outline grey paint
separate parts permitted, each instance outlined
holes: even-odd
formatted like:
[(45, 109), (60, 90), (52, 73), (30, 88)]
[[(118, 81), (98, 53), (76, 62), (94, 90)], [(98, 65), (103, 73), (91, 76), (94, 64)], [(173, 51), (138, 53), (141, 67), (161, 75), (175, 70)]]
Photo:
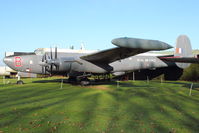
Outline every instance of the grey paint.
[[(111, 72), (111, 73), (115, 72), (132, 71), (142, 69), (152, 69), (162, 67), (166, 67), (170, 66), (175, 65), (174, 63), (168, 64), (156, 57), (152, 56), (134, 56), (124, 59), (120, 61), (116, 61), (112, 63), (108, 64), (114, 69), (112, 71), (108, 71), (100, 66), (87, 61), (80, 58), (82, 55), (80, 53), (78, 58), (78, 53), (76, 53), (75, 62), (68, 62), (66, 61), (69, 56), (71, 57), (71, 55), (63, 53), (58, 53), (58, 57), (60, 61), (59, 70), (60, 73), (65, 74), (69, 73), (71, 71), (79, 72), (98, 73), (104, 73)], [(14, 60), (15, 57), (7, 57), (3, 60), (8, 66), (16, 70), (16, 71), (27, 72), (42, 74), (42, 66), (38, 64), (42, 61), (42, 56), (36, 55), (22, 55), (24, 56), (20, 56), (22, 60), (22, 66), (20, 67), (15, 67)], [(55, 73), (56, 72), (54, 67), (53, 69)]]
[(164, 67), (174, 66), (176, 64), (174, 63), (166, 63), (158, 58), (154, 56), (134, 56), (127, 58), (123, 60), (114, 62), (110, 64), (114, 68), (114, 72), (130, 71), (134, 71), (142, 69), (152, 69)]
[[(189, 39), (186, 35), (181, 35), (177, 38), (176, 43), (176, 50), (174, 55), (176, 56), (183, 57), (193, 57), (192, 52), (192, 48), (191, 43)], [(186, 63), (176, 63), (178, 67), (182, 68), (182, 69), (186, 68), (190, 66), (190, 64)]]
[[(158, 50), (171, 48), (171, 46), (165, 43), (159, 41), (139, 39), (129, 38), (120, 38), (118, 39), (113, 39), (112, 43), (119, 46), (118, 47), (89, 54), (77, 53), (58, 53), (58, 58), (55, 60), (48, 60), (48, 62), (55, 62), (59, 67), (57, 71), (55, 67), (53, 67), (53, 73), (63, 75), (70, 74), (73, 72), (86, 73), (101, 74), (106, 73), (125, 72), (138, 70), (143, 69), (154, 69), (164, 67), (176, 66), (176, 64), (171, 62), (167, 62), (162, 60), (157, 57), (153, 56), (142, 56), (144, 55), (135, 56), (135, 55), (146, 52), (152, 50)], [(4, 61), (8, 66), (17, 71), (35, 73), (42, 73), (42, 67), (47, 64), (42, 64), (42, 59), (43, 55), (37, 55), (32, 53), (30, 54), (25, 54), (14, 56), (9, 56), (4, 58)], [(16, 67), (15, 60), (16, 57), (20, 57), (22, 65), (20, 67)], [(45, 54), (50, 55), (50, 52)], [(49, 68), (46, 69), (49, 70)]]
[(152, 50), (163, 50), (173, 48), (172, 46), (164, 42), (163, 42), (156, 40), (148, 40), (144, 39), (130, 38), (127, 37), (123, 38), (117, 38), (112, 40), (112, 43), (117, 46), (121, 47), (130, 48), (137, 49)]

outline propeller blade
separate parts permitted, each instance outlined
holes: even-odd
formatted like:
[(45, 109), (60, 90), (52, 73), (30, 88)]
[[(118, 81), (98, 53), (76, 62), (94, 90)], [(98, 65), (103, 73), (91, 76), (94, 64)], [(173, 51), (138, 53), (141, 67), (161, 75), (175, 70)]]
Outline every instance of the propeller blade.
[(45, 66), (44, 69), (45, 69), (44, 72), (45, 76), (47, 73), (47, 68), (49, 67)]
[[(45, 54), (42, 56), (42, 63), (46, 60), (45, 57), (46, 57)], [(44, 68), (46, 67), (42, 66), (42, 73), (43, 75), (45, 71)]]
[(42, 74), (44, 74), (44, 67), (42, 65)]
[(42, 62), (44, 62), (44, 58), (46, 58), (44, 56), (46, 55), (42, 56)]
[(45, 56), (47, 56), (45, 52), (44, 57), (44, 61), (46, 62), (47, 57)]
[(50, 47), (50, 57), (51, 61), (53, 58), (52, 51), (52, 47)]
[(50, 74), (52, 74), (53, 65), (51, 63), (50, 68)]
[(57, 59), (57, 47), (55, 47), (55, 59)]
[[(58, 56), (57, 49), (57, 45), (55, 48), (55, 59), (57, 59), (57, 54)], [(59, 65), (56, 64), (55, 67), (56, 67), (56, 71), (60, 70), (59, 69)]]

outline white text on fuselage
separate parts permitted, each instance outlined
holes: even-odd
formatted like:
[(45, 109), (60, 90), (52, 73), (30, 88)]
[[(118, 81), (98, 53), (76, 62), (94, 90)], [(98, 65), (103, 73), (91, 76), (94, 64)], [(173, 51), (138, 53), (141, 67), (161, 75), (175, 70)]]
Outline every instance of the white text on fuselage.
[(137, 62), (156, 62), (156, 59), (137, 59)]

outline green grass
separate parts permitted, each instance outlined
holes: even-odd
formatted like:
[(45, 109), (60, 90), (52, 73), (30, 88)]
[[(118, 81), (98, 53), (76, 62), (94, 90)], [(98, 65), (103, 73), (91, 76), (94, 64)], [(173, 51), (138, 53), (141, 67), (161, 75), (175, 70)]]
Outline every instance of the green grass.
[(63, 84), (63, 88), (61, 90), (59, 80), (51, 79), (43, 79), (42, 83), (39, 79), (24, 79), (26, 84), (22, 85), (11, 84), (16, 80), (10, 80), (10, 84), (3, 85), (1, 80), (0, 87), (0, 133), (52, 133), (116, 133), (149, 133), (153, 132), (166, 133), (172, 132), (183, 133), (197, 133), (199, 129), (199, 84), (195, 83), (192, 93), (192, 96), (189, 96), (189, 92), (190, 82), (173, 82), (159, 83), (159, 81), (152, 81), (147, 84), (146, 81), (126, 82), (121, 82), (118, 89), (116, 81), (108, 84), (91, 86), (85, 87), (75, 86), (68, 84)]

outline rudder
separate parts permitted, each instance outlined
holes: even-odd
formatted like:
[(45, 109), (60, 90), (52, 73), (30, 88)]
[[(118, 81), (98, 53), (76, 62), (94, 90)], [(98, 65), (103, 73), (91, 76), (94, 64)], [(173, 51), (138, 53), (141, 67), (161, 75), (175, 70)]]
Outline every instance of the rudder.
[[(192, 48), (191, 43), (189, 39), (186, 35), (180, 35), (177, 39), (176, 43), (176, 47), (174, 55), (176, 57), (193, 57), (192, 50)], [(176, 63), (176, 64), (178, 67), (183, 69), (188, 67), (191, 65), (188, 63)]]

